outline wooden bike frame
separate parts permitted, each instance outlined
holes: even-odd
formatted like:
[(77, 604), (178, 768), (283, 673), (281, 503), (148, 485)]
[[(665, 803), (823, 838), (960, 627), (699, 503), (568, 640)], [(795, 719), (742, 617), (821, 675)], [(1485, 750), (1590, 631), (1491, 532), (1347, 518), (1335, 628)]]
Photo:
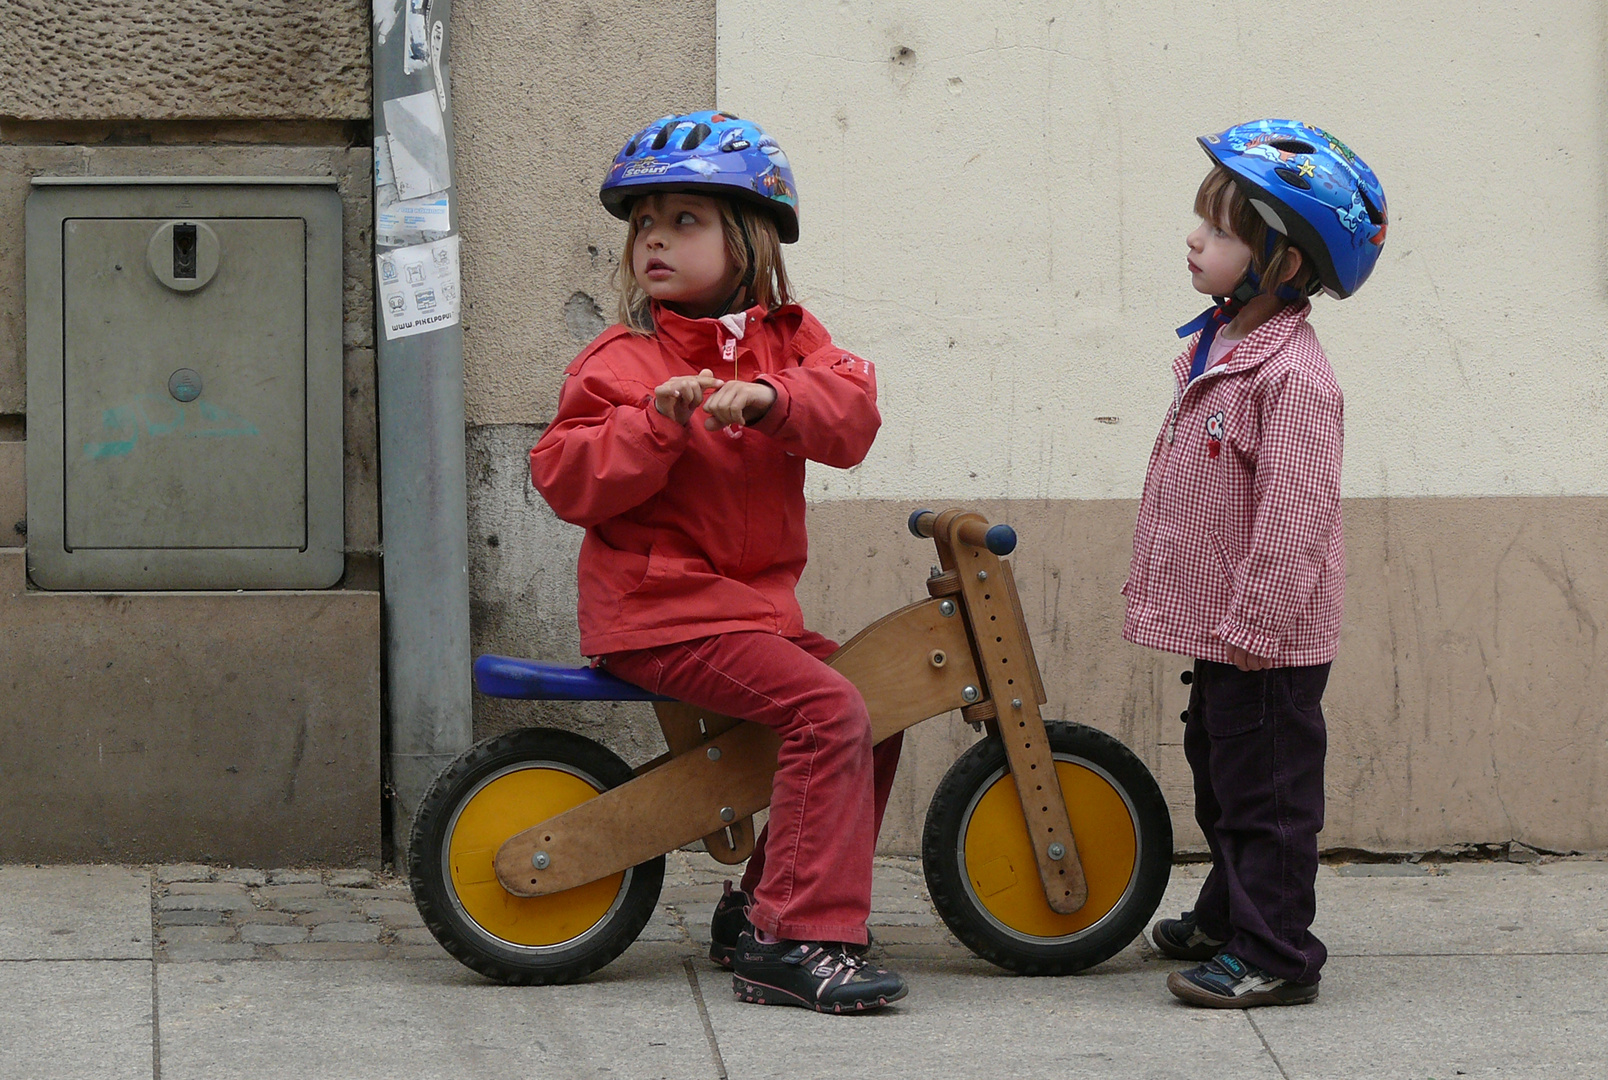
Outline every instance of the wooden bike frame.
[[(942, 571), (928, 580), (929, 598), (896, 610), (862, 630), (826, 661), (858, 687), (869, 709), (875, 743), (926, 719), (955, 711), (1003, 742), (1050, 909), (1063, 915), (1078, 911), (1086, 902), (1087, 888), (1039, 706), (1047, 701), (1010, 567), (988, 548), (988, 522), (976, 513), (953, 510), (917, 516), (912, 525), (935, 541)], [(754, 843), (751, 815), (769, 805), (780, 740), (769, 728), (676, 703), (656, 705), (670, 752), (638, 768), (634, 779), (506, 839), (497, 852), (494, 870), (503, 887), (517, 896), (546, 896), (600, 879), (703, 838), (716, 860), (735, 863), (750, 855)]]

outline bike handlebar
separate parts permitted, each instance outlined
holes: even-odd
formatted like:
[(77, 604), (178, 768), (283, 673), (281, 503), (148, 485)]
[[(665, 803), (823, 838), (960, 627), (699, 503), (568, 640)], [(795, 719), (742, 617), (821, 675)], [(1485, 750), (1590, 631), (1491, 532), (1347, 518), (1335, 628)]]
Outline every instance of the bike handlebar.
[[(986, 521), (975, 518), (969, 518), (962, 521), (958, 530), (960, 540), (973, 547), (984, 548), (998, 556), (1005, 556), (1013, 551), (1017, 543), (1017, 537), (1013, 528), (1003, 523), (989, 526)], [(914, 511), (907, 520), (910, 533), (920, 538), (932, 538), (937, 512), (923, 509)]]

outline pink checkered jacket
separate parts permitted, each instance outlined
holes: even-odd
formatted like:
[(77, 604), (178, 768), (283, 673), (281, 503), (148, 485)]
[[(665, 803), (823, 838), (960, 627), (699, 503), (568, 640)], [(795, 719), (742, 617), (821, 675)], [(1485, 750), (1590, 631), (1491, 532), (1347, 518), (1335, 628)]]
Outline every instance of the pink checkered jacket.
[(1128, 601), (1123, 636), (1136, 644), (1206, 660), (1231, 663), (1228, 642), (1283, 667), (1329, 663), (1336, 653), (1342, 616), (1345, 567), (1340, 501), (1343, 418), (1342, 393), (1308, 319), (1309, 304), (1289, 305), (1245, 338), (1227, 359), (1186, 386), (1194, 341), (1174, 363), (1175, 397), (1151, 455), (1138, 514), (1129, 576), (1121, 591)]

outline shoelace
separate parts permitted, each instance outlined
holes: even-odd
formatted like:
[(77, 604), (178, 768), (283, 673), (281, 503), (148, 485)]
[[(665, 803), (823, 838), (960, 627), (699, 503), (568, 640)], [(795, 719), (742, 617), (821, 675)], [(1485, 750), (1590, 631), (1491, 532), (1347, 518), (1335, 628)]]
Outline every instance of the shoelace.
[(866, 966), (865, 961), (841, 948), (835, 950), (819, 947), (804, 957), (802, 963), (813, 964), (810, 972), (822, 980), (816, 990), (816, 999), (820, 1000), (827, 992), (850, 981), (860, 968)]

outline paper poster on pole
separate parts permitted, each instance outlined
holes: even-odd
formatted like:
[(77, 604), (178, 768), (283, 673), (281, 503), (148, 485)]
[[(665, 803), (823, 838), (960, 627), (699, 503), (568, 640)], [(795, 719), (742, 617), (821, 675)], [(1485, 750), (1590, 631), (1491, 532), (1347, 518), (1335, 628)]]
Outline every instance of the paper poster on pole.
[(382, 103), (393, 172), (399, 196), (405, 201), (446, 190), (452, 184), (443, 115), (435, 92), (431, 90)]
[(387, 341), (457, 325), (460, 313), (459, 268), (459, 236), (451, 236), (438, 241), (379, 253), (376, 258), (380, 303)]

